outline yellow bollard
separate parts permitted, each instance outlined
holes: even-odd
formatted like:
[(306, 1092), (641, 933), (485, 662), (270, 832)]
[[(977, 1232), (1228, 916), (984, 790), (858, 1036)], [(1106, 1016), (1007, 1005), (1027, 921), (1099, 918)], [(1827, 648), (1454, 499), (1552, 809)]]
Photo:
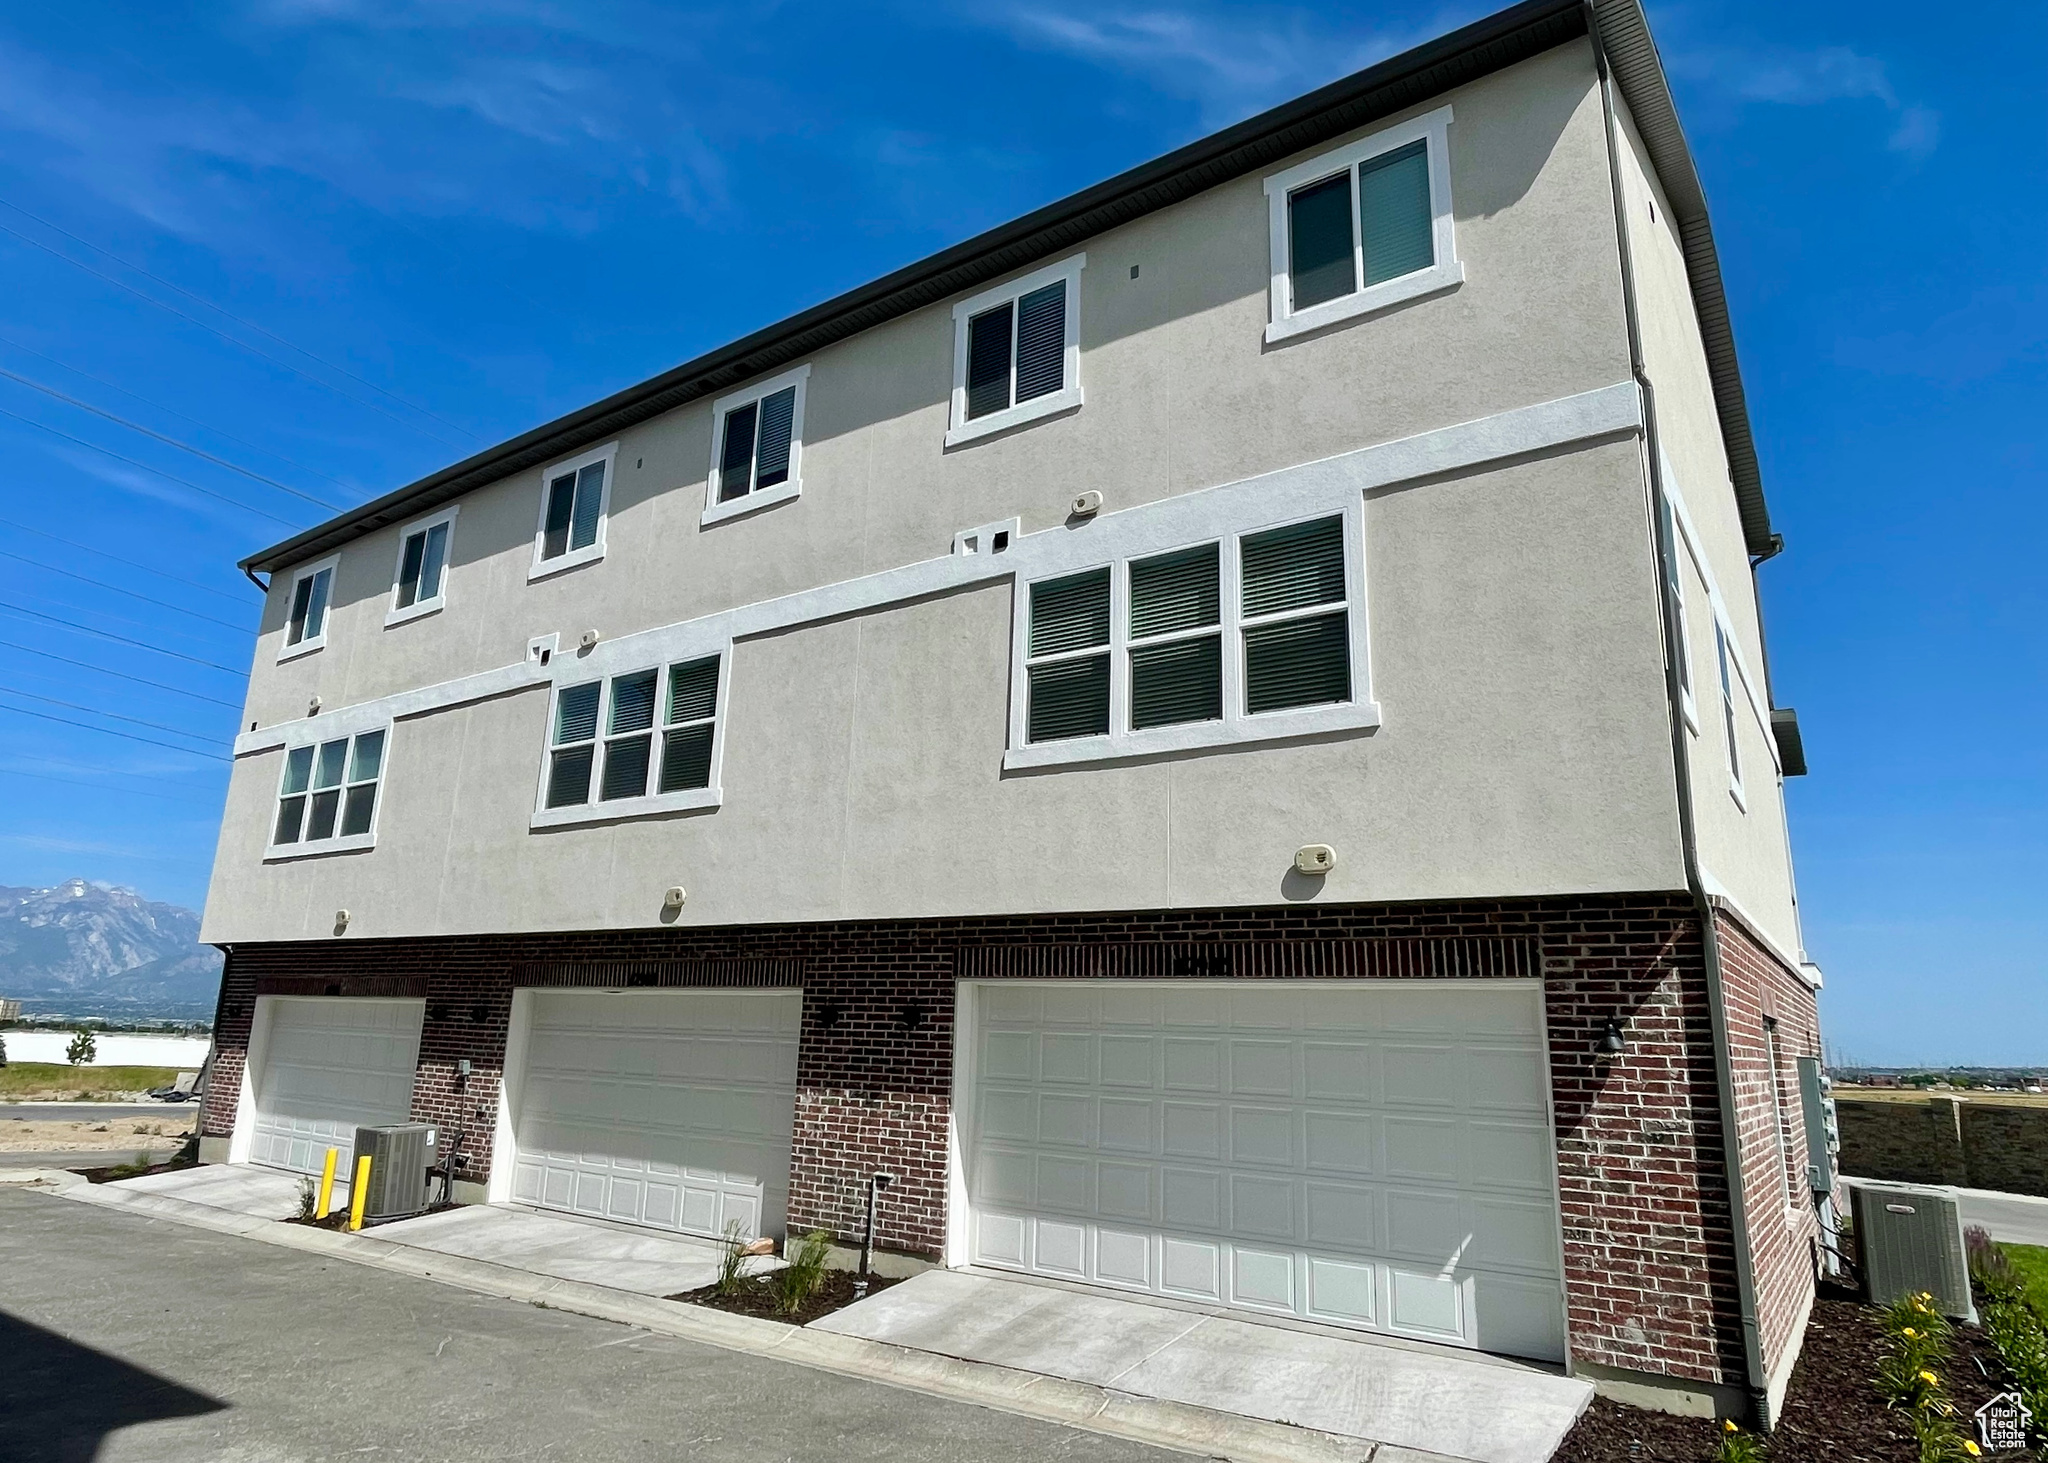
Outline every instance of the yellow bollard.
[(331, 1211), (332, 1188), (338, 1160), (338, 1149), (330, 1147), (326, 1152), (314, 1215), (315, 1220), (325, 1220)]
[(358, 1231), (362, 1228), (364, 1208), (367, 1198), (371, 1158), (367, 1153), (357, 1158), (351, 1193), (350, 1212), (348, 1227), (349, 1231)]

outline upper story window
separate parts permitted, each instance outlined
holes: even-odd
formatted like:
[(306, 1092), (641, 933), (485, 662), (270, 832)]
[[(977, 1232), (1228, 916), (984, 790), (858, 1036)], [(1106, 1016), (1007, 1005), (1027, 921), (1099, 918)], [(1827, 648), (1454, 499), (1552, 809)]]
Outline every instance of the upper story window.
[(334, 578), (338, 570), (338, 555), (301, 568), (294, 573), (284, 638), (278, 657), (280, 661), (321, 649), (325, 643)]
[(702, 522), (708, 524), (800, 496), (804, 398), (810, 367), (805, 365), (715, 401), (713, 455)]
[(1279, 340), (1461, 283), (1464, 274), (1455, 253), (1449, 186), (1448, 133), (1452, 109), (1444, 107), (1295, 166), (1266, 180), (1270, 219), (1271, 281), (1269, 341)]
[(444, 607), (450, 546), (458, 508), (453, 506), (407, 527), (401, 533), (391, 601), (386, 613), (386, 625), (433, 613)]
[(1737, 803), (1746, 808), (1736, 712), (1736, 679), (1739, 673), (1735, 666), (1730, 634), (1725, 625), (1717, 616), (1715, 624), (1716, 657), (1719, 677), (1722, 717), (1731, 793)]
[(1313, 731), (1377, 720), (1377, 711), (1360, 698), (1363, 667), (1355, 525), (1348, 514), (1333, 514), (1034, 581), (1025, 590), (1022, 666), (1009, 766), (1163, 751)]
[(277, 858), (369, 847), (372, 843), (387, 730), (381, 727), (328, 741), (289, 748), (284, 759), (269, 857)]
[(724, 656), (714, 655), (566, 686), (556, 694), (536, 825), (712, 805), (720, 801), (715, 775), (719, 745), (717, 718)]
[(1079, 281), (1087, 256), (1080, 254), (983, 292), (954, 306), (955, 350), (953, 388), (947, 446), (966, 441), (1081, 405), (1078, 332)]
[(612, 443), (550, 467), (543, 475), (543, 488), (532, 563), (527, 576), (531, 580), (604, 557), (609, 499), (618, 443)]
[(1689, 640), (1686, 593), (1687, 544), (1681, 535), (1669, 498), (1662, 498), (1659, 505), (1669, 552), (1664, 566), (1667, 592), (1672, 606), (1675, 672), (1680, 694), (1681, 711), (1688, 728), (1697, 735), (1698, 728)]

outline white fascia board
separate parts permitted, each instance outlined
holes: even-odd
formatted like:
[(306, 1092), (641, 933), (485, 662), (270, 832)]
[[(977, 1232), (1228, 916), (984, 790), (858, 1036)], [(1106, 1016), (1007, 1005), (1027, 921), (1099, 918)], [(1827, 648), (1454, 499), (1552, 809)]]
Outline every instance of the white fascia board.
[(1216, 525), (1307, 517), (1347, 504), (1359, 493), (1469, 470), (1525, 454), (1642, 431), (1639, 388), (1626, 382), (1367, 447), (1311, 463), (1098, 515), (1082, 528), (1056, 527), (1014, 537), (1008, 550), (995, 554), (952, 554), (604, 641), (585, 654), (556, 654), (548, 667), (525, 661), (237, 736), (236, 756), (329, 737), (539, 685), (581, 681), (727, 650), (731, 642), (1020, 575), (1031, 577), (1177, 547), (1217, 534)]

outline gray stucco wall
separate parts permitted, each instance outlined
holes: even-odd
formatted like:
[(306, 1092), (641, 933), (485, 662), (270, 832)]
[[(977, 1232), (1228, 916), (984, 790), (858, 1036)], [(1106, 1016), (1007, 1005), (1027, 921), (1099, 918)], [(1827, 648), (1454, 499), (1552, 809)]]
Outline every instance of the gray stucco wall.
[[(1622, 438), (1368, 495), (1363, 513), (1377, 730), (1125, 763), (1003, 775), (1013, 591), (1004, 581), (737, 643), (727, 713), (723, 806), (712, 812), (531, 832), (548, 696), (538, 687), (397, 723), (374, 851), (264, 864), (280, 753), (244, 755), (231, 782), (204, 937), (219, 941), (323, 938), (346, 907), (350, 937), (653, 924), (667, 885), (689, 888), (683, 923), (1627, 890), (1681, 885), (1639, 444)], [(957, 529), (1019, 515), (1027, 532), (1056, 526), (1081, 487), (1127, 507), (1625, 381), (1628, 371), (1600, 115), (1588, 48), (1575, 43), (1450, 95), (1453, 204), (1466, 282), (1456, 290), (1267, 347), (1267, 201), (1254, 175), (1089, 242), (1081, 287), (1082, 409), (950, 451), (943, 448), (953, 332), (947, 305), (882, 326), (813, 358), (800, 500), (700, 529), (712, 427), (708, 405), (684, 408), (623, 437), (604, 561), (528, 584), (541, 475), (512, 478), (462, 501), (445, 611), (385, 629), (397, 534), (374, 534), (344, 550), (327, 648), (277, 666), (288, 574), (278, 576), (257, 650), (246, 725), (301, 717), (312, 695), (331, 709), (520, 660), (529, 635), (623, 634), (943, 555)], [(1310, 841), (1338, 847), (1339, 870), (1313, 887), (1287, 873), (1294, 848)]]

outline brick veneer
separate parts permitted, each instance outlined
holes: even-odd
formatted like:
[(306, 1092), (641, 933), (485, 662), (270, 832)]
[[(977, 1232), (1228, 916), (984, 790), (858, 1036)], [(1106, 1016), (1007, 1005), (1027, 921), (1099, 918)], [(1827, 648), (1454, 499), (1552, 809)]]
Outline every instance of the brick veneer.
[[(727, 985), (801, 961), (804, 998), (789, 1208), (790, 1225), (858, 1236), (869, 1173), (884, 1168), (898, 1177), (881, 1206), (880, 1241), (898, 1250), (933, 1255), (944, 1245), (955, 979), (961, 974), (1009, 972), (1078, 978), (1136, 970), (1293, 980), (1356, 971), (1430, 975), (1542, 974), (1553, 1086), (1570, 1348), (1579, 1360), (1707, 1382), (1740, 1383), (1743, 1358), (1700, 932), (1691, 900), (1675, 893), (1388, 906), (1326, 906), (355, 941), (235, 946), (229, 953), (219, 1013), (215, 1079), (203, 1118), (208, 1134), (230, 1133), (258, 981), (294, 977), (339, 981), (425, 975), (427, 997), (414, 1116), (466, 1131), (462, 1168), (470, 1179), (487, 1177), (512, 990), (542, 969), (564, 984), (597, 967), (608, 984), (687, 985), (713, 961)], [(1812, 994), (1737, 926), (1723, 922), (1739, 1055), (1743, 1150), (1753, 1218), (1777, 1155), (1761, 1050), (1762, 1014), (1775, 1014), (1788, 1057), (1814, 1039)], [(1776, 1223), (1756, 1226), (1769, 1345), (1781, 1353), (1811, 1285), (1807, 1232), (1779, 1198)], [(1608, 1020), (1624, 1022), (1628, 1049), (1616, 1058), (1594, 1050)], [(472, 1062), (467, 1089), (457, 1089), (456, 1063)]]

